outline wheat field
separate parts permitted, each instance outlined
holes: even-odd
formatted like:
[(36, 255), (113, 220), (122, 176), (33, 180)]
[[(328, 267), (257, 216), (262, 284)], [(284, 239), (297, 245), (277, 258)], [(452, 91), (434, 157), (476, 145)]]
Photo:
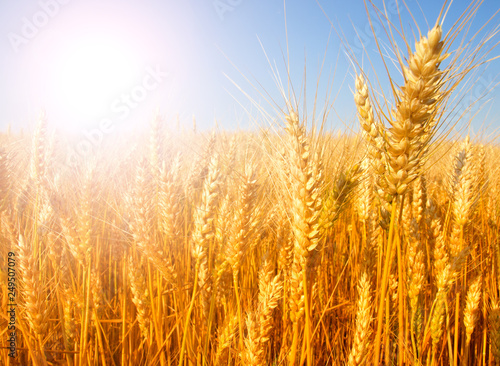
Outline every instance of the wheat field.
[[(394, 49), (404, 80), (383, 94), (383, 103), (358, 62), (352, 88), (360, 133), (332, 134), (304, 116), (293, 97), (286, 100), (273, 128), (250, 131), (190, 131), (171, 128), (159, 114), (154, 117), (147, 132), (124, 140), (114, 139), (67, 164), (67, 157), (71, 142), (50, 128), (50, 117), (42, 113), (32, 134), (6, 132), (0, 135), (0, 302), (0, 364), (5, 365), (474, 365), (500, 365), (500, 145), (471, 136), (453, 136), (446, 133), (446, 118), (453, 109), (453, 93), (471, 70), (488, 57), (474, 58), (489, 40), (471, 49), (467, 42), (458, 53), (451, 48), (458, 31), (464, 28), (475, 10), (472, 6), (450, 31), (441, 28), (439, 20), (405, 49)], [(8, 356), (15, 345), (15, 357)]]

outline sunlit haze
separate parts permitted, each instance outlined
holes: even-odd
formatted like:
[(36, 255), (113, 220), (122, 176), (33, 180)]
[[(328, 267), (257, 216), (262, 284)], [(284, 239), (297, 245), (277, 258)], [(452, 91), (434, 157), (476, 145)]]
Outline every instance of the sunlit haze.
[[(371, 74), (384, 75), (363, 2), (313, 2), (291, 1), (285, 2), (247, 1), (143, 1), (85, 1), (42, 0), (36, 1), (4, 1), (0, 6), (0, 51), (2, 55), (0, 73), (3, 82), (0, 90), (1, 126), (4, 130), (9, 123), (13, 129), (33, 126), (40, 109), (46, 110), (50, 123), (71, 131), (94, 128), (105, 118), (118, 127), (147, 125), (157, 108), (169, 123), (191, 126), (194, 115), (200, 128), (211, 128), (214, 124), (231, 129), (239, 127), (249, 128), (260, 122), (266, 112), (268, 120), (284, 103), (273, 72), (278, 72), (283, 86), (287, 90), (287, 63), (294, 92), (299, 100), (306, 100), (310, 113), (317, 98), (319, 108), (332, 108), (328, 127), (345, 130), (353, 125), (355, 111), (352, 99), (353, 71), (350, 58), (354, 55), (361, 64), (373, 64)], [(467, 103), (498, 82), (499, 61), (494, 61), (477, 74), (477, 87), (468, 91)], [(498, 91), (494, 90), (478, 104), (486, 104), (474, 123), (476, 130), (487, 124), (498, 125)], [(432, 25), (442, 6), (434, 1), (421, 1), (420, 6), (425, 9), (425, 19), (417, 7), (414, 16), (424, 32), (426, 21)], [(471, 27), (471, 35), (499, 8), (496, 0), (484, 1)], [(454, 20), (465, 8), (465, 4), (452, 4), (448, 17)], [(403, 24), (413, 24), (409, 13), (401, 11)], [(347, 41), (352, 52), (349, 57), (341, 42), (340, 37)], [(390, 21), (396, 21), (398, 14), (391, 11), (388, 1)], [(375, 31), (381, 38), (384, 34), (375, 21)], [(495, 28), (494, 22), (482, 32)], [(302, 96), (306, 79), (306, 97)], [(375, 11), (369, 13), (376, 19)], [(443, 24), (450, 26), (451, 20)]]

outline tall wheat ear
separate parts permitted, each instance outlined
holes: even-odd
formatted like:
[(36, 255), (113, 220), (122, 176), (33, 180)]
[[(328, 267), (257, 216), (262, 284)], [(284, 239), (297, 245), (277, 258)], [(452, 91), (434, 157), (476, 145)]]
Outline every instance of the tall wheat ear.
[(376, 120), (370, 99), (368, 87), (367, 83), (363, 75), (360, 74), (356, 76), (354, 100), (357, 108), (359, 121), (362, 128), (362, 135), (367, 145), (368, 159), (371, 166), (371, 172), (376, 177), (375, 182), (375, 192), (383, 198), (384, 192), (383, 188), (387, 186), (384, 178), (385, 168), (384, 142), (382, 134), (384, 129), (379, 120)]
[(468, 346), (470, 343), (472, 334), (474, 330), (478, 317), (477, 313), (479, 305), (481, 298), (481, 277), (477, 276), (472, 282), (467, 293), (466, 305), (464, 312), (464, 323), (466, 330), (466, 345)]
[(227, 356), (228, 352), (226, 352), (231, 346), (237, 334), (238, 330), (238, 316), (230, 316), (228, 320), (219, 332), (218, 337), (218, 343), (215, 360), (215, 364), (222, 364), (227, 363)]
[(489, 312), (489, 332), (490, 338), (491, 352), (494, 358), (499, 365), (500, 363), (500, 305), (497, 299), (496, 301), (492, 301), (491, 308)]
[(259, 288), (258, 321), (260, 329), (259, 332), (259, 343), (261, 358), (264, 359), (265, 351), (266, 346), (270, 343), (270, 339), (274, 324), (273, 313), (277, 307), (283, 288), (283, 283), (279, 274), (273, 277), (274, 271), (272, 264), (268, 259), (264, 263), (262, 268), (259, 273)]
[(304, 322), (304, 335), (306, 347), (306, 356), (308, 366), (312, 364), (310, 297), (308, 279), (308, 271), (311, 265), (311, 253), (317, 249), (321, 239), (320, 230), (320, 217), (322, 202), (320, 195), (322, 179), (322, 169), (319, 161), (315, 158), (314, 153), (310, 151), (311, 145), (310, 136), (307, 135), (305, 123), (301, 122), (297, 113), (293, 109), (285, 118), (285, 128), (288, 140), (288, 154), (289, 184), (288, 188), (290, 193), (289, 197), (291, 210), (291, 224), (294, 237), (294, 253), (291, 278), (291, 316), (293, 324), (292, 348), (289, 357), (289, 363), (294, 364), (298, 347), (299, 335), (299, 329)]
[(356, 324), (353, 344), (348, 359), (347, 366), (357, 366), (366, 364), (367, 355), (369, 350), (370, 339), (372, 332), (370, 325), (372, 317), (371, 313), (372, 309), (371, 288), (370, 282), (366, 273), (363, 273), (359, 281), (358, 288), (359, 295), (357, 312), (356, 317)]
[(210, 160), (207, 173), (203, 185), (202, 195), (200, 204), (196, 208), (194, 214), (194, 228), (190, 240), (191, 250), (193, 258), (195, 262), (195, 275), (191, 300), (189, 306), (184, 325), (179, 361), (178, 365), (182, 366), (185, 353), (191, 314), (193, 310), (195, 301), (197, 297), (197, 291), (201, 288), (202, 295), (200, 300), (204, 315), (208, 314), (210, 305), (209, 300), (212, 290), (208, 259), (210, 241), (215, 237), (214, 223), (219, 194), (219, 180), (220, 170), (218, 157), (214, 154)]
[[(382, 128), (383, 123), (380, 124), (380, 134), (383, 139), (383, 146), (380, 152), (383, 156), (385, 171), (379, 175), (379, 185), (386, 201), (392, 203), (391, 214), (386, 257), (384, 261), (377, 318), (377, 327), (375, 339), (374, 365), (379, 366), (385, 308), (386, 294), (390, 270), (391, 255), (396, 241), (399, 253), (401, 251), (400, 242), (394, 235), (394, 227), (398, 203), (397, 197), (403, 197), (408, 190), (409, 185), (421, 174), (422, 167), (427, 158), (428, 146), (435, 133), (442, 107), (444, 98), (450, 90), (442, 91), (444, 73), (439, 69), (441, 62), (448, 56), (443, 53), (444, 45), (441, 26), (437, 24), (428, 32), (427, 37), (421, 37), (415, 45), (415, 52), (409, 51), (408, 65), (404, 65), (399, 50), (395, 45), (395, 51), (398, 56), (404, 78), (404, 85), (398, 89), (394, 87), (391, 79), (395, 101), (395, 105), (391, 112), (386, 115), (379, 113), (388, 120), (389, 128)], [(398, 312), (398, 317), (400, 325), (404, 320), (404, 310), (402, 301), (399, 301)], [(403, 332), (402, 325), (399, 330), (398, 348), (404, 347)], [(398, 273), (402, 275), (402, 263), (398, 262)], [(403, 283), (399, 280), (399, 294), (403, 292)], [(402, 361), (402, 352), (398, 357), (400, 364)], [(367, 114), (360, 113), (363, 126), (363, 116)]]
[(240, 296), (239, 273), (244, 258), (255, 232), (255, 228), (257, 221), (255, 215), (256, 211), (255, 206), (258, 186), (256, 180), (256, 170), (252, 163), (246, 161), (245, 166), (245, 171), (243, 175), (243, 180), (238, 187), (238, 194), (236, 198), (237, 203), (233, 218), (233, 221), (227, 242), (226, 250), (227, 260), (232, 269), (234, 289), (237, 303), (239, 324), (240, 334), (243, 335), (243, 321)]
[(408, 66), (403, 66), (404, 84), (395, 94), (396, 106), (392, 113), (394, 117), (389, 120), (391, 127), (387, 130), (386, 141), (386, 166), (387, 172), (385, 176), (387, 184), (387, 193), (392, 196), (405, 194), (409, 184), (418, 176), (418, 171), (422, 166), (429, 143), (434, 134), (437, 121), (436, 117), (441, 106), (444, 94), (441, 90), (443, 83), (442, 78), (444, 74), (439, 68), (441, 63), (448, 55), (443, 53), (442, 28), (438, 24), (428, 32), (427, 37), (422, 37), (415, 45), (415, 52), (411, 52), (408, 59)]
[(47, 323), (49, 312), (47, 309), (45, 301), (43, 300), (44, 296), (40, 279), (40, 270), (38, 266), (38, 256), (34, 254), (32, 248), (28, 243), (23, 234), (19, 236), (18, 246), (19, 272), (21, 275), (22, 291), (24, 299), (24, 306), (25, 316), (28, 324), (33, 333), (38, 344), (36, 348), (37, 353), (35, 357), (43, 362), (45, 358), (43, 352), (39, 352), (42, 348), (43, 340), (47, 327)]
[(30, 178), (38, 184), (42, 183), (46, 173), (47, 167), (47, 158), (46, 154), (47, 150), (47, 136), (48, 120), (45, 111), (41, 111), (39, 118), (33, 138), (32, 147), (32, 151), (30, 163)]
[(141, 267), (139, 263), (130, 256), (128, 259), (128, 275), (130, 283), (130, 287), (132, 294), (132, 301), (136, 307), (137, 313), (137, 319), (142, 336), (147, 340), (149, 338), (149, 334), (151, 310), (149, 304), (149, 296), (146, 281), (146, 276), (145, 272)]
[(151, 262), (169, 284), (175, 284), (176, 273), (172, 264), (168, 256), (163, 252), (156, 239), (156, 226), (157, 218), (153, 203), (154, 203), (153, 197), (154, 193), (153, 186), (153, 177), (150, 170), (150, 164), (146, 159), (142, 159), (138, 167), (135, 180), (136, 184), (132, 197), (130, 197), (131, 209), (133, 215), (130, 224), (131, 229), (134, 240), (141, 254)]

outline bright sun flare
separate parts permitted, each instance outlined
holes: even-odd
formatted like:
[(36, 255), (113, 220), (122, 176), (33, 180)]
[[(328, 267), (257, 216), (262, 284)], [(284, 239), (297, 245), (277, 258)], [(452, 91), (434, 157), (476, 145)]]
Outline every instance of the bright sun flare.
[(53, 87), (55, 93), (61, 97), (61, 101), (68, 109), (72, 109), (80, 118), (92, 124), (97, 119), (106, 117), (110, 112), (110, 104), (133, 83), (135, 77), (141, 70), (141, 64), (136, 50), (128, 43), (118, 39), (101, 34), (96, 34), (74, 39), (69, 46), (53, 51), (55, 74)]

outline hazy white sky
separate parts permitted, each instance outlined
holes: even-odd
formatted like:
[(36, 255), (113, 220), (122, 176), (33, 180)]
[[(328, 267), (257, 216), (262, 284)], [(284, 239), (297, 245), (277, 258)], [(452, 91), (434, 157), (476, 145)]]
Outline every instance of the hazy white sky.
[[(193, 114), (201, 128), (213, 126), (215, 117), (224, 128), (248, 127), (262, 116), (249, 98), (253, 99), (272, 115), (272, 100), (278, 108), (285, 106), (268, 61), (277, 69), (286, 88), (287, 28), (290, 57), (290, 72), (295, 93), (300, 96), (303, 85), (305, 64), (307, 71), (307, 92), (308, 112), (312, 113), (317, 78), (321, 65), (323, 70), (318, 86), (318, 108), (324, 107), (327, 93), (331, 103), (337, 95), (329, 123), (338, 129), (351, 124), (354, 116), (354, 105), (352, 98), (353, 73), (336, 31), (341, 31), (360, 62), (369, 65), (368, 59), (361, 50), (356, 28), (379, 75), (384, 73), (369, 26), (363, 1), (309, 1), (291, 0), (286, 2), (286, 27), (283, 1), (217, 0), (189, 0), (181, 1), (149, 0), (137, 1), (99, 0), (5, 0), (0, 3), (0, 94), (0, 128), (10, 123), (15, 127), (32, 125), (41, 107), (46, 109), (50, 122), (77, 131), (96, 127), (104, 120), (111, 120), (118, 127), (147, 125), (156, 107), (171, 123), (178, 114), (181, 123), (191, 126)], [(500, 62), (496, 61), (476, 75), (470, 94), (479, 96), (485, 88), (499, 81)], [(485, 0), (472, 24), (471, 35), (499, 8), (499, 0)], [(492, 100), (474, 124), (478, 127), (490, 107), (488, 122), (499, 127), (499, 92), (495, 91), (489, 95)], [(441, 1), (420, 1), (426, 17), (431, 26), (439, 13)], [(449, 26), (468, 5), (466, 1), (455, 1), (443, 26)], [(423, 31), (428, 29), (419, 7), (415, 5), (411, 10)], [(399, 22), (393, 1), (388, 1), (390, 20)], [(413, 22), (406, 11), (401, 11), (404, 27)], [(383, 30), (378, 27), (375, 15), (376, 36), (386, 41)], [(490, 30), (499, 24), (498, 15), (484, 31)], [(496, 48), (489, 56), (498, 56)], [(469, 95), (463, 103), (469, 103)]]

